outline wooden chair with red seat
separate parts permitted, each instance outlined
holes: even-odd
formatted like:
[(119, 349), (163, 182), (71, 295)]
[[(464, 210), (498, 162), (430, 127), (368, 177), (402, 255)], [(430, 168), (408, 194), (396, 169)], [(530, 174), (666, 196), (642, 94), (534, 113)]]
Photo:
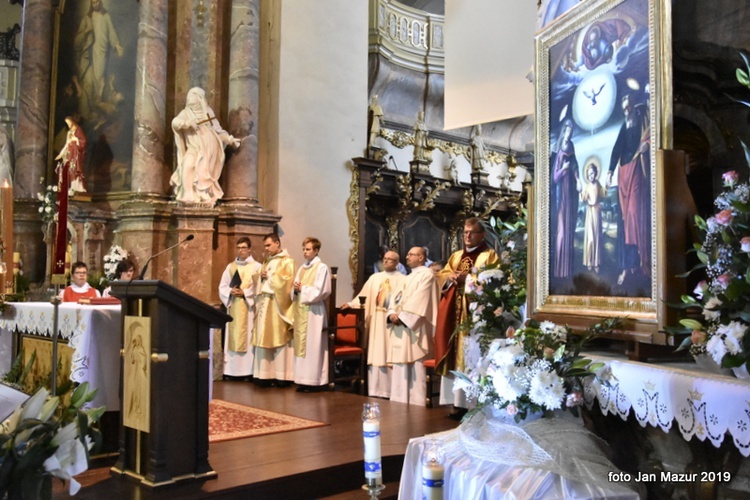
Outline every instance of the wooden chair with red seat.
[(426, 371), (426, 406), (429, 408), (435, 407), (435, 398), (440, 396), (440, 390), (441, 376), (435, 372), (436, 363), (436, 359), (429, 359), (424, 361), (423, 365)]
[[(359, 394), (366, 395), (366, 376), (367, 372), (366, 337), (364, 314), (364, 309), (356, 309), (350, 308), (346, 309), (334, 308), (333, 320), (329, 330), (329, 389), (334, 390), (336, 384), (347, 383)], [(347, 361), (351, 362), (350, 366), (355, 368), (353, 373), (346, 373), (344, 369)]]

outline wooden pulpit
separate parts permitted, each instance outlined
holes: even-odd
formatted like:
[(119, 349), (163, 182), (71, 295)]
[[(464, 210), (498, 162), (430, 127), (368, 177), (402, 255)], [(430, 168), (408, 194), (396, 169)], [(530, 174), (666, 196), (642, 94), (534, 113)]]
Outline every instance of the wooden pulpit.
[(216, 477), (208, 461), (208, 425), (210, 328), (224, 326), (232, 317), (159, 280), (112, 281), (111, 294), (121, 299), (123, 324), (120, 356), (121, 368), (121, 402), (119, 458), (112, 470), (115, 475), (126, 475), (140, 481), (145, 486), (156, 488), (184, 480)]

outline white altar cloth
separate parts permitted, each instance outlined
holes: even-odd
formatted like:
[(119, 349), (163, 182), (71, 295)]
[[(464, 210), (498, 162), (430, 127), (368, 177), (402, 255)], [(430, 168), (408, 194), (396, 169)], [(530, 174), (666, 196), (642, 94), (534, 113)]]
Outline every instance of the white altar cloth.
[[(58, 327), (60, 336), (67, 341), (73, 350), (71, 373), (71, 380), (78, 383), (89, 382), (90, 387), (99, 389), (90, 406), (96, 407), (105, 405), (108, 411), (119, 411), (120, 407), (119, 399), (120, 361), (119, 357), (121, 321), (121, 305), (81, 305), (73, 303), (62, 303), (59, 307)], [(0, 372), (7, 373), (12, 363), (12, 354), (13, 333), (16, 329), (21, 332), (39, 336), (51, 337), (53, 325), (53, 304), (44, 302), (27, 302), (23, 303), (11, 303), (13, 310), (0, 316)]]
[(689, 440), (694, 436), (703, 441), (707, 439), (716, 447), (720, 446), (727, 432), (732, 436), (736, 448), (746, 457), (750, 456), (750, 382), (723, 375), (685, 370), (669, 366), (619, 360), (610, 357), (588, 355), (592, 360), (607, 362), (614, 377), (608, 387), (593, 379), (588, 380), (585, 391), (585, 402), (590, 409), (596, 400), (603, 414), (615, 414), (626, 420), (631, 410), (642, 427), (649, 425), (660, 428), (667, 433), (675, 420), (684, 439)]
[[(445, 453), (444, 499), (449, 500), (483, 500), (535, 498), (598, 499), (639, 500), (639, 494), (626, 484), (608, 483), (607, 473), (618, 471), (606, 458), (598, 447), (597, 439), (579, 424), (552, 419), (543, 419), (520, 428), (528, 430), (528, 436), (534, 436), (533, 440), (505, 439), (505, 431), (499, 430), (492, 441), (483, 443), (476, 439), (494, 428), (491, 421), (485, 421), (484, 415), (475, 415), (480, 426), (486, 426), (486, 431), (476, 432), (463, 423), (458, 429), (411, 439), (407, 447), (400, 481), (399, 500), (422, 500), (422, 478), (421, 455), (429, 439), (440, 439)], [(560, 475), (560, 471), (571, 472), (578, 478), (587, 477), (590, 481), (575, 480)], [(538, 465), (522, 465), (523, 462), (534, 462)], [(553, 446), (547, 446), (552, 442), (558, 442)], [(509, 457), (506, 462), (501, 456)]]

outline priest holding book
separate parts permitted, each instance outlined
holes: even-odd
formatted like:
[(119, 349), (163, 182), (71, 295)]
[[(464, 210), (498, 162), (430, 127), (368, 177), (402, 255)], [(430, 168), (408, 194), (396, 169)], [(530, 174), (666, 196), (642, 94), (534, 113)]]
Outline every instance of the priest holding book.
[(251, 240), (247, 237), (240, 237), (237, 242), (237, 256), (235, 260), (228, 264), (222, 276), (219, 287), (219, 295), (222, 302), (227, 308), (227, 312), (234, 320), (226, 324), (226, 332), (224, 346), (224, 375), (230, 377), (250, 378), (253, 374), (254, 348), (251, 344), (252, 331), (254, 323), (255, 285), (255, 278), (260, 272), (261, 264), (254, 260), (250, 252), (251, 246)]

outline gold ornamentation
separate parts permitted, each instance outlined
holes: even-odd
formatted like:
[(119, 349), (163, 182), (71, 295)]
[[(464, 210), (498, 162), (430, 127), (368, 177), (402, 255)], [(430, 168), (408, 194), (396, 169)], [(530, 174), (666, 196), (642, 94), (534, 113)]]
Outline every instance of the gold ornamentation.
[(358, 276), (358, 258), (359, 236), (359, 210), (360, 206), (359, 197), (359, 180), (360, 176), (356, 165), (351, 166), (352, 172), (352, 179), (350, 183), (350, 195), (347, 204), (347, 214), (349, 221), (349, 237), (352, 244), (349, 255), (349, 266), (352, 278), (352, 283), (356, 288)]
[(414, 139), (412, 135), (401, 131), (392, 131), (384, 129), (381, 129), (381, 133), (380, 135), (397, 148), (402, 149), (407, 146), (414, 144)]
[[(418, 205), (415, 201), (415, 207), (416, 211), (426, 211), (434, 209), (436, 199), (441, 192), (451, 188), (451, 183), (445, 181), (435, 180), (434, 183), (434, 187), (426, 187), (421, 191), (425, 194), (422, 200)], [(420, 188), (424, 185), (425, 181), (420, 181)]]
[(646, 389), (646, 390), (651, 392), (655, 390), (655, 385), (652, 381), (648, 380), (649, 381), (644, 382), (644, 386)]
[(690, 399), (698, 401), (702, 400), (703, 393), (697, 390), (689, 390)]

